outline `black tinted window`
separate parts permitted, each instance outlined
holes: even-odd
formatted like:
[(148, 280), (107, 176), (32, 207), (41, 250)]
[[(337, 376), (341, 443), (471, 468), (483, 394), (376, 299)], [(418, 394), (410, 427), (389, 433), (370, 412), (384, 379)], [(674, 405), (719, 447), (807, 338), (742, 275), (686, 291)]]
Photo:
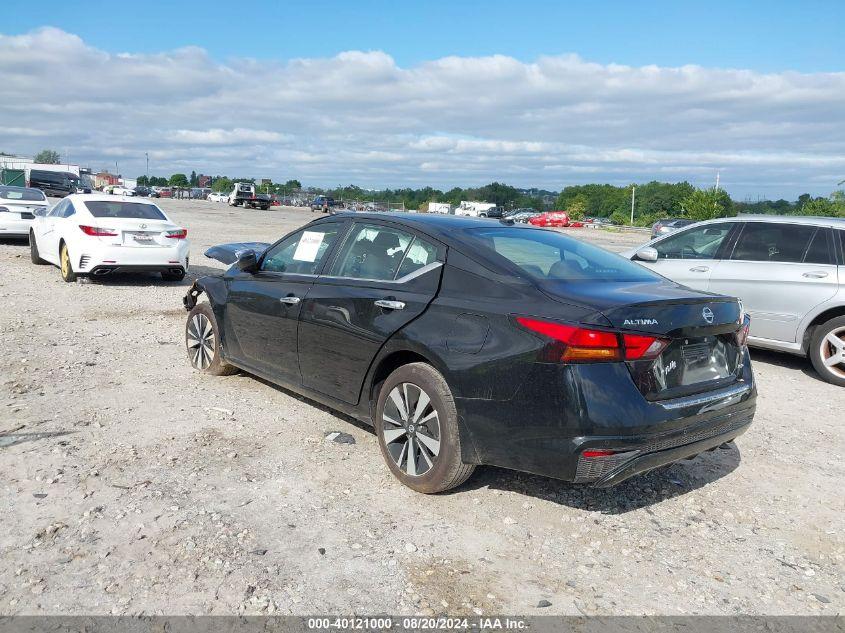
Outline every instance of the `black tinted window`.
[(817, 264), (834, 264), (835, 260), (831, 251), (829, 239), (830, 229), (824, 228), (819, 228), (816, 232), (811, 241), (804, 258), (804, 263)]
[(468, 229), (467, 234), (471, 236), (480, 248), (489, 249), (516, 265), (529, 276), (539, 281), (565, 282), (638, 281), (651, 281), (661, 277), (622, 257), (600, 248), (555, 232), (539, 229), (510, 228)]
[(86, 201), (85, 205), (93, 216), (100, 218), (125, 218), (155, 220), (166, 220), (165, 216), (154, 204), (118, 201)]
[(749, 222), (744, 224), (740, 235), (731, 257), (732, 260), (797, 263), (802, 262), (811, 240), (816, 231), (816, 227), (781, 223)]
[(357, 224), (346, 241), (332, 268), (331, 275), (341, 277), (376, 280), (393, 280), (402, 261), (406, 250), (413, 239), (412, 235), (390, 226), (367, 224)]

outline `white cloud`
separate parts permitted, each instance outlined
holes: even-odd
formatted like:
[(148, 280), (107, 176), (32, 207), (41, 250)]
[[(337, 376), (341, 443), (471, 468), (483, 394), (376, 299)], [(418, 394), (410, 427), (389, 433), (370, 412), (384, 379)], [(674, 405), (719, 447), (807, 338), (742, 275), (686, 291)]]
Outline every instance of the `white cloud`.
[(555, 189), (573, 183), (595, 181), (620, 183), (648, 179), (684, 179), (708, 185), (718, 169), (733, 195), (827, 193), (845, 174), (845, 73), (770, 73), (685, 66), (675, 68), (594, 64), (574, 55), (542, 57), (529, 64), (501, 55), (479, 58), (451, 56), (402, 69), (387, 53), (351, 51), (329, 58), (308, 58), (285, 61), (232, 60), (222, 64), (195, 46), (148, 55), (109, 53), (93, 48), (71, 33), (46, 27), (24, 35), (0, 37), (0, 151), (30, 154), (51, 146), (97, 168), (119, 163), (131, 176), (143, 172), (143, 153), (149, 150), (154, 174), (190, 170), (277, 178), (297, 177), (310, 184), (356, 183), (365, 186), (482, 184), (493, 180)]

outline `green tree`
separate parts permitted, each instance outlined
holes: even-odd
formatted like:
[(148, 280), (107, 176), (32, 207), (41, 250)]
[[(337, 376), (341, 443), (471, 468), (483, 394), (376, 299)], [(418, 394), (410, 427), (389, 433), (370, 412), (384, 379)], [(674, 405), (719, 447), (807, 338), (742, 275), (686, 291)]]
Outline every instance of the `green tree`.
[(61, 161), (60, 155), (56, 150), (45, 149), (35, 155), (34, 160), (36, 163), (45, 164), (59, 164)]
[(229, 193), (232, 189), (233, 184), (231, 180), (224, 176), (218, 176), (214, 181), (212, 186), (212, 190), (216, 192)]
[(568, 207), (565, 209), (571, 218), (571, 219), (580, 221), (584, 219), (586, 215), (587, 205), (587, 201), (585, 196), (579, 195), (570, 202)]
[(303, 188), (299, 180), (295, 179), (290, 179), (284, 184), (284, 188), (288, 190), (299, 190)]
[(171, 175), (169, 181), (169, 185), (177, 187), (185, 187), (189, 186), (189, 181), (186, 175), (181, 173)]
[(192, 170), (189, 181), (191, 187), (195, 187), (198, 186), (198, 178), (196, 172)]
[(730, 216), (734, 215), (733, 202), (725, 191), (721, 189), (711, 188), (709, 189), (696, 189), (682, 201), (685, 212), (685, 217), (697, 221)]

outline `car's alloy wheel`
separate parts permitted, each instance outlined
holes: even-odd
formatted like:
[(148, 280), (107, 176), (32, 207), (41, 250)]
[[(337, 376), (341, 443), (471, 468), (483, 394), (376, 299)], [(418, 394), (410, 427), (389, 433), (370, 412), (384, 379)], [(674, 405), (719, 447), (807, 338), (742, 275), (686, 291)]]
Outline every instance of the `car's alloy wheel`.
[(387, 450), (395, 465), (407, 475), (413, 477), (421, 476), (433, 468), (440, 451), (440, 425), (438, 413), (432, 404), (430, 396), (420, 387), (411, 383), (405, 382), (394, 387), (389, 393), (381, 419), (385, 424), (382, 432)]
[(208, 369), (214, 359), (216, 347), (216, 338), (213, 326), (207, 317), (201, 313), (197, 313), (189, 320), (187, 328), (187, 345), (192, 365), (196, 368), (202, 370)]
[(392, 474), (404, 484), (418, 492), (427, 493), (441, 492), (459, 485), (471, 475), (476, 466), (463, 462), (457, 410), (451, 390), (443, 375), (428, 363), (416, 362), (404, 365), (394, 370), (383, 382), (376, 386), (378, 394), (374, 414), (374, 425), (382, 454)]
[(237, 373), (238, 369), (224, 360), (222, 352), (221, 340), (217, 323), (214, 313), (210, 305), (204, 302), (196, 305), (188, 314), (185, 330), (185, 339), (187, 354), (192, 366), (203, 373), (219, 376), (230, 375)]
[(821, 342), (820, 355), (823, 363), (830, 371), (845, 379), (845, 327), (841, 327), (826, 334)]
[(811, 341), (810, 358), (816, 370), (825, 381), (845, 387), (845, 315), (830, 320), (816, 327)]
[(60, 250), (60, 267), (62, 279), (66, 282), (74, 282), (76, 279), (76, 275), (73, 270), (70, 260), (69, 253), (67, 245), (63, 243)]

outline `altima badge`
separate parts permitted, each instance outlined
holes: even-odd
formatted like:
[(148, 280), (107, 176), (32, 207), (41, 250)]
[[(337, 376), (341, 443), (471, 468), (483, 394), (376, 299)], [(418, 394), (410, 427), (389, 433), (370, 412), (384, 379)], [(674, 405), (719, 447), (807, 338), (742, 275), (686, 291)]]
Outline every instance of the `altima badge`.
[(702, 311), (702, 315), (704, 319), (708, 324), (712, 324), (714, 320), (714, 313), (709, 307), (705, 307)]

